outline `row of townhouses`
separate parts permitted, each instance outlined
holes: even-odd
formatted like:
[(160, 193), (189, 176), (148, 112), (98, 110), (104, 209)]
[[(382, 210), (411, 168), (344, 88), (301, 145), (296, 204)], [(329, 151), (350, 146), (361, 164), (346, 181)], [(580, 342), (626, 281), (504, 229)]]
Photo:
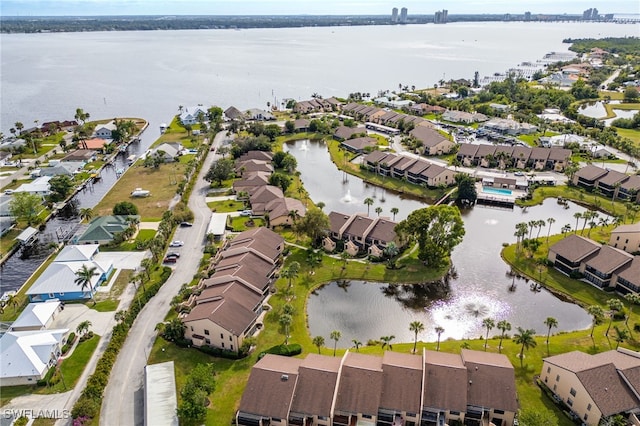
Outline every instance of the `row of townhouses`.
[(261, 227), (238, 234), (235, 238), (227, 241), (212, 261), (211, 275), (199, 283), (197, 292), (192, 295), (187, 303), (191, 310), (181, 318), (186, 327), (185, 338), (192, 340), (194, 346), (212, 346), (231, 351), (238, 351), (245, 337), (253, 335), (260, 326), (258, 320), (261, 315), (277, 270), (280, 265), (284, 242), (283, 238), (267, 228)]
[(442, 185), (448, 186), (454, 184), (456, 172), (447, 168), (434, 164), (422, 159), (416, 159), (411, 157), (378, 151), (374, 151), (363, 158), (363, 165), (373, 172), (382, 175), (406, 180), (414, 184), (423, 185), (430, 187), (436, 187)]
[(297, 217), (304, 217), (306, 213), (306, 208), (300, 200), (284, 196), (283, 191), (278, 187), (269, 184), (269, 178), (273, 172), (272, 157), (271, 153), (260, 151), (249, 151), (236, 160), (236, 173), (242, 175), (241, 179), (234, 182), (232, 187), (237, 194), (244, 193), (248, 194), (253, 215), (268, 215), (270, 228), (281, 225), (292, 225), (295, 218), (292, 217), (291, 212), (296, 212)]
[(592, 165), (587, 165), (576, 172), (571, 180), (573, 184), (591, 191), (596, 189), (604, 196), (612, 199), (616, 198), (625, 201), (640, 202), (640, 176), (636, 175), (629, 175), (616, 171), (602, 168)]
[(304, 359), (267, 355), (253, 367), (236, 416), (237, 424), (245, 426), (283, 425), (370, 426), (376, 425), (431, 426), (450, 424), (453, 420), (472, 425), (513, 425), (518, 406), (514, 370), (506, 355), (462, 349), (460, 355), (426, 350), (419, 356), (388, 351), (381, 357), (347, 351), (342, 358), (310, 354)]
[(424, 118), (399, 112), (394, 111), (384, 108), (356, 103), (350, 103), (342, 107), (342, 112), (347, 115), (351, 116), (358, 120), (381, 125), (397, 128), (402, 121), (406, 125), (413, 125), (415, 129), (420, 126), (433, 127), (432, 123)]
[(554, 244), (549, 248), (548, 259), (556, 269), (572, 277), (581, 277), (585, 280), (602, 289), (611, 288), (622, 294), (635, 293), (640, 293), (640, 259), (624, 250), (638, 250), (638, 240), (635, 241), (635, 247), (632, 247), (625, 235), (628, 232), (624, 229), (617, 232), (613, 232), (611, 238), (613, 245), (602, 245), (590, 239), (574, 234), (570, 235)]
[(457, 158), (463, 166), (468, 167), (474, 166), (489, 167), (497, 167), (501, 169), (512, 168), (522, 169), (529, 168), (537, 170), (551, 169), (560, 173), (568, 165), (572, 154), (571, 150), (563, 148), (554, 148), (519, 146), (484, 144), (474, 144), (460, 143), (457, 154)]
[(350, 256), (355, 256), (363, 252), (375, 257), (382, 257), (385, 248), (393, 242), (399, 249), (402, 245), (395, 231), (397, 223), (386, 218), (380, 217), (373, 218), (361, 213), (349, 215), (342, 213), (332, 211), (328, 216), (330, 225), (329, 234), (324, 238), (322, 243), (325, 250), (332, 253), (336, 248), (336, 241), (344, 241), (344, 249)]
[(320, 98), (316, 98), (309, 100), (304, 101), (300, 101), (295, 104), (293, 108), (293, 112), (296, 113), (305, 114), (321, 112), (330, 112), (335, 111), (341, 107), (342, 103), (334, 97), (331, 97), (326, 99)]

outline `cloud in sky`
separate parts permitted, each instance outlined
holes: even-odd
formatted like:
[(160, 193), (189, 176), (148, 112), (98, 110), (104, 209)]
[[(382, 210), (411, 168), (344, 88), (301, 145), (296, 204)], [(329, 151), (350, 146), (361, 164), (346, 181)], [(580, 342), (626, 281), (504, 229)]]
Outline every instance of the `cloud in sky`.
[(388, 14), (392, 7), (407, 7), (410, 14), (431, 14), (437, 10), (448, 9), (450, 14), (467, 13), (522, 13), (527, 10), (536, 13), (564, 13), (577, 14), (590, 7), (597, 7), (601, 13), (640, 13), (640, 3), (636, 0), (517, 0), (387, 0), (204, 0), (2, 0), (0, 12), (3, 16), (63, 16), (86, 15), (159, 15), (170, 14), (191, 15), (202, 14), (206, 15), (227, 14), (239, 15), (250, 14)]

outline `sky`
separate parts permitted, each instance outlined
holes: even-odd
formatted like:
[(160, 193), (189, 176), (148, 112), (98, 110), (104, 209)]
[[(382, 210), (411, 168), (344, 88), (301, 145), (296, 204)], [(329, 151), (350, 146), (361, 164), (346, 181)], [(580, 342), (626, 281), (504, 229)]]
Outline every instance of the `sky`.
[(580, 14), (586, 9), (596, 6), (600, 13), (623, 13), (640, 14), (640, 0), (445, 0), (252, 0), (0, 0), (0, 16), (81, 16), (114, 15), (245, 15), (328, 14), (342, 15), (349, 14), (362, 14), (380, 15), (389, 14), (393, 7), (407, 7), (409, 14), (433, 14), (436, 10), (447, 9), (450, 14), (473, 13), (506, 13), (521, 14), (528, 10), (534, 13), (557, 13)]

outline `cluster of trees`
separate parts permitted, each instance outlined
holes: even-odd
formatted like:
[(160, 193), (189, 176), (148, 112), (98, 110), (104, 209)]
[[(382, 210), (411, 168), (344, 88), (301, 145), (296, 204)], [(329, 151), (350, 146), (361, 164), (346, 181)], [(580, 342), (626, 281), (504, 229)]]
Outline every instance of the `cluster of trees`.
[(186, 378), (186, 382), (181, 391), (181, 401), (176, 412), (181, 420), (188, 422), (201, 422), (205, 420), (207, 411), (208, 397), (215, 389), (215, 370), (213, 364), (210, 363), (206, 364), (198, 364), (194, 367)]

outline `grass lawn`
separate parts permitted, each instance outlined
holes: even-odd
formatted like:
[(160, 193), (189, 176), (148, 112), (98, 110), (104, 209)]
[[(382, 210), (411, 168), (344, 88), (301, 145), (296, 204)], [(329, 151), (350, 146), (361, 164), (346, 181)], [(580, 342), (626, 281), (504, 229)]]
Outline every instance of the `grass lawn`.
[(5, 405), (12, 399), (16, 397), (32, 393), (35, 388), (35, 385), (22, 385), (20, 386), (0, 387), (0, 407)]
[(129, 283), (129, 280), (135, 271), (131, 270), (121, 269), (109, 293), (96, 293), (95, 297), (97, 302), (95, 306), (92, 300), (87, 301), (85, 304), (90, 308), (100, 312), (108, 312), (115, 311), (117, 308), (119, 303), (119, 299), (124, 290)]
[[(184, 180), (185, 165), (178, 162), (161, 164), (158, 169), (146, 168), (139, 164), (129, 168), (93, 210), (96, 216), (111, 214), (114, 204), (123, 201), (128, 201), (137, 206), (140, 216), (146, 220), (150, 218), (160, 218), (167, 209), (177, 190), (177, 182)], [(134, 198), (130, 197), (130, 193), (136, 188), (142, 188), (151, 192), (150, 197)]]
[[(265, 220), (261, 218), (255, 218), (251, 219), (246, 217), (239, 216), (237, 217), (231, 217), (229, 221), (228, 221), (233, 232), (240, 232), (257, 227), (265, 226)], [(250, 223), (253, 222), (253, 224)]]
[(63, 360), (60, 367), (60, 371), (64, 380), (64, 385), (62, 380), (50, 387), (38, 387), (34, 393), (41, 394), (51, 394), (63, 392), (74, 387), (82, 373), (88, 361), (95, 350), (100, 340), (100, 336), (94, 334), (93, 337), (77, 345), (70, 357)]
[(619, 136), (623, 138), (627, 138), (633, 141), (636, 147), (640, 148), (640, 130), (616, 128), (616, 130)]
[(13, 246), (19, 242), (14, 239), (23, 231), (13, 228), (0, 238), (0, 258), (10, 251)]
[(207, 204), (213, 212), (222, 213), (235, 212), (240, 211), (245, 209), (245, 203), (241, 201), (231, 200), (225, 200), (221, 201), (208, 202)]

